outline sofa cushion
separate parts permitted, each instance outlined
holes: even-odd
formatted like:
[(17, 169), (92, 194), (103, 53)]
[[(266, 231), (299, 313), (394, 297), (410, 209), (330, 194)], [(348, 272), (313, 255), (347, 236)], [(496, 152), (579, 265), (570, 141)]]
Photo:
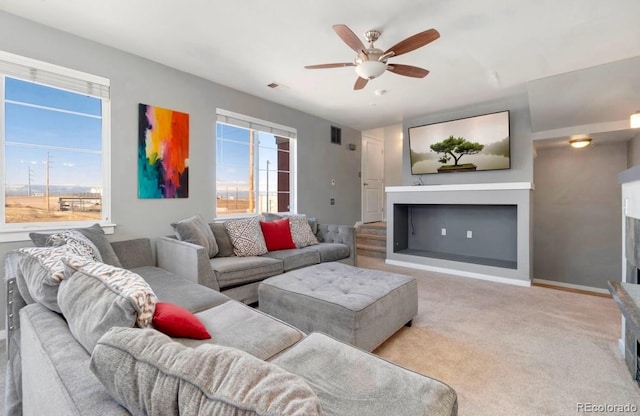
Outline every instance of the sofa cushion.
[(452, 388), (441, 382), (406, 369), (320, 333), (313, 333), (295, 346), (276, 358), (272, 362), (293, 373), (301, 376), (307, 381), (318, 396), (324, 415), (362, 415), (373, 416), (406, 415), (453, 416), (457, 413), (457, 396)]
[(297, 248), (301, 248), (306, 247), (312, 245), (318, 244), (318, 240), (314, 234), (305, 215), (290, 215), (289, 218), (292, 236)]
[(239, 350), (210, 344), (202, 345), (196, 348), (188, 348), (153, 330), (147, 329), (112, 328), (99, 342), (92, 356), (90, 368), (114, 398), (134, 415), (222, 415), (263, 416), (289, 415), (312, 416), (321, 414), (316, 395), (301, 378)]
[(279, 260), (263, 256), (239, 257), (233, 256), (231, 257), (218, 257), (210, 259), (210, 263), (221, 290), (222, 289), (261, 280), (274, 275), (283, 273), (283, 262)]
[[(90, 240), (98, 249), (103, 262), (118, 267), (122, 267), (119, 259), (100, 225), (97, 223), (89, 227), (79, 228), (74, 228), (74, 230), (79, 232)], [(43, 247), (47, 245), (47, 240), (51, 235), (51, 233), (43, 233), (31, 232), (29, 236), (36, 247)]]
[[(20, 352), (17, 356), (15, 380), (18, 384), (22, 380), (25, 385), (22, 391), (22, 406), (16, 405), (15, 412), (1, 413), (8, 415), (23, 415), (35, 414), (34, 410), (43, 409), (48, 410), (38, 414), (51, 415), (91, 415), (130, 416), (130, 414), (116, 402), (90, 370), (90, 354), (74, 339), (63, 316), (50, 310), (39, 304), (32, 304), (20, 309)], [(24, 358), (20, 367), (20, 357)]]
[(268, 221), (260, 221), (260, 225), (265, 241), (267, 248), (269, 252), (273, 251), (297, 248), (292, 238), (289, 219), (286, 218), (276, 220), (267, 222)]
[(172, 228), (173, 228), (178, 239), (204, 247), (208, 254), (209, 258), (211, 258), (217, 255), (219, 251), (217, 243), (213, 233), (207, 222), (200, 215), (196, 215), (189, 218), (170, 224)]
[(232, 242), (227, 232), (223, 222), (217, 223), (210, 223), (209, 225), (213, 233), (217, 243), (219, 250), (217, 257), (228, 257), (234, 255)]
[(348, 245), (340, 243), (319, 243), (319, 244), (311, 247), (319, 252), (321, 262), (326, 262), (337, 261), (349, 257), (350, 253), (350, 249)]
[(175, 304), (164, 302), (157, 302), (154, 313), (152, 323), (154, 328), (171, 337), (176, 337), (202, 340), (211, 338), (211, 336), (197, 317), (187, 310)]
[(142, 277), (149, 285), (160, 301), (176, 304), (194, 313), (219, 305), (229, 300), (229, 297), (217, 291), (180, 277), (163, 269), (156, 267), (147, 266), (131, 269), (131, 271)]
[(131, 271), (100, 263), (74, 258), (65, 258), (65, 279), (61, 282), (58, 294), (58, 303), (73, 335), (85, 348), (88, 352), (92, 351), (99, 338), (110, 328), (114, 326), (132, 327), (136, 325), (140, 327), (147, 327), (151, 325), (152, 319), (157, 298), (146, 282), (139, 276)]
[(230, 301), (218, 306), (195, 314), (214, 338), (202, 341), (188, 339), (175, 339), (186, 346), (195, 347), (203, 343), (213, 343), (218, 345), (240, 349), (260, 359), (267, 360), (280, 353), (298, 342), (304, 337), (304, 333), (291, 325), (270, 316), (254, 308), (237, 301)]
[(31, 298), (35, 301), (40, 303), (49, 309), (59, 313), (61, 312), (57, 299), (59, 285), (64, 277), (64, 266), (63, 259), (72, 256), (83, 256), (88, 259), (92, 257), (81, 246), (65, 245), (54, 247), (40, 247), (20, 248), (14, 251), (18, 257), (17, 266), (17, 272), (25, 284)]
[(268, 252), (266, 245), (260, 226), (260, 216), (252, 217), (234, 220), (229, 220), (224, 222), (225, 228), (232, 242), (235, 256), (259, 256)]
[(320, 263), (321, 259), (320, 252), (314, 249), (317, 246), (311, 246), (300, 249), (295, 248), (293, 249), (270, 252), (263, 256), (281, 260), (283, 263), (284, 272)]

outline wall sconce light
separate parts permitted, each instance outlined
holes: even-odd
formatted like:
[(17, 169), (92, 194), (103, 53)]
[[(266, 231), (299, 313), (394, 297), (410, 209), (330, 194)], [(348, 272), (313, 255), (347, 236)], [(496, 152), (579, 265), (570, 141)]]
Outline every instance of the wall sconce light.
[(571, 139), (569, 142), (572, 147), (577, 148), (583, 148), (588, 146), (591, 144), (592, 140), (591, 138), (578, 138), (574, 139)]
[(630, 116), (630, 128), (640, 128), (640, 109)]

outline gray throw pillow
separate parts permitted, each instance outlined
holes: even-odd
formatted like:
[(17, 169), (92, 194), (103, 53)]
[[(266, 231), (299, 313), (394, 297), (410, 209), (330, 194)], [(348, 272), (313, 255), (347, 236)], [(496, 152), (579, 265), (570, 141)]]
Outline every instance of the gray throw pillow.
[(59, 286), (64, 277), (64, 267), (63, 259), (72, 256), (79, 256), (87, 259), (91, 259), (90, 254), (86, 252), (80, 247), (71, 244), (67, 245), (56, 246), (58, 247), (36, 247), (22, 248), (15, 250), (18, 259), (16, 265), (16, 272), (21, 280), (25, 283), (30, 296), (35, 301), (53, 311), (61, 313), (57, 300)]
[(218, 257), (228, 257), (234, 255), (233, 249), (233, 245), (229, 236), (227, 232), (223, 222), (217, 223), (211, 223), (210, 226), (211, 229), (214, 234), (219, 250)]
[(134, 415), (177, 415), (262, 416), (315, 416), (321, 414), (319, 401), (316, 395), (301, 377), (288, 372), (273, 364), (260, 360), (245, 352), (232, 348), (211, 344), (204, 344), (194, 348), (187, 347), (152, 329), (111, 328), (98, 342), (91, 357), (90, 368), (114, 399)]
[(151, 325), (157, 298), (148, 284), (138, 275), (130, 271), (101, 263), (75, 258), (67, 258), (63, 260), (65, 264), (65, 276), (58, 291), (58, 302), (61, 311), (68, 323), (69, 329), (78, 342), (91, 354), (99, 338), (113, 326), (132, 327), (147, 327)]
[(196, 215), (189, 218), (171, 224), (171, 226), (174, 230), (176, 235), (179, 240), (199, 245), (205, 248), (208, 254), (209, 258), (215, 257), (219, 251), (217, 243), (213, 233), (209, 225), (202, 216)]
[[(81, 228), (74, 228), (73, 230), (78, 231), (92, 242), (98, 250), (104, 263), (118, 267), (122, 267), (120, 261), (100, 225), (97, 223), (89, 227)], [(29, 234), (29, 236), (36, 247), (42, 247), (54, 245), (53, 243), (48, 243), (47, 241), (53, 233), (41, 233), (33, 232)]]

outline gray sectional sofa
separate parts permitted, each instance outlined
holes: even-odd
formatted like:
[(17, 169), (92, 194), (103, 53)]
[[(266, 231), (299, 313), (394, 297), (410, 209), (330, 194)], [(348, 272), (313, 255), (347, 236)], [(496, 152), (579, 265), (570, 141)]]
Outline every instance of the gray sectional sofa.
[[(6, 404), (6, 416), (55, 414), (64, 415), (121, 415), (138, 414), (161, 415), (267, 415), (423, 415), (457, 415), (457, 398), (454, 390), (441, 382), (405, 369), (324, 335), (315, 333), (308, 336), (297, 329), (219, 292), (182, 278), (155, 265), (149, 239), (137, 239), (110, 243), (121, 266), (136, 273), (146, 281), (160, 301), (173, 303), (188, 309), (201, 321), (212, 336), (210, 340), (170, 338), (154, 329), (112, 327), (101, 335), (92, 351), (88, 351), (72, 329), (92, 314), (92, 300), (84, 298), (86, 313), (64, 315), (53, 311), (33, 298), (41, 298), (28, 275), (30, 268), (21, 266), (23, 254), (12, 252), (6, 257), (6, 280), (8, 299), (8, 354)], [(73, 280), (86, 281), (79, 269), (74, 271), (66, 261), (65, 278), (61, 284), (71, 285)], [(62, 286), (57, 297), (62, 306), (64, 296)]]
[(249, 256), (243, 257), (234, 255), (233, 246), (222, 221), (209, 223), (219, 249), (218, 254), (210, 258), (207, 249), (202, 246), (179, 240), (172, 236), (162, 237), (156, 241), (158, 266), (192, 281), (219, 291), (246, 304), (252, 304), (258, 301), (258, 288), (260, 281), (285, 272), (323, 262), (337, 261), (354, 266), (356, 265), (356, 244), (355, 227), (335, 224), (317, 224), (311, 219), (312, 228), (319, 243), (301, 248), (272, 251), (260, 256)]

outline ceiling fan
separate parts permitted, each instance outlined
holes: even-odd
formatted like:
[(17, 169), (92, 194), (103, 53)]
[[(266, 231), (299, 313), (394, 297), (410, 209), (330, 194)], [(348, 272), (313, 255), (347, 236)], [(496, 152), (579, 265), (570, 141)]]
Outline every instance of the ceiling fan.
[(359, 90), (365, 87), (369, 80), (376, 78), (383, 74), (385, 70), (401, 75), (417, 78), (424, 78), (430, 71), (414, 66), (391, 63), (387, 62), (390, 58), (404, 54), (424, 46), (440, 37), (439, 31), (432, 29), (423, 31), (405, 39), (384, 51), (374, 47), (374, 43), (380, 38), (381, 32), (376, 30), (367, 31), (364, 35), (369, 44), (367, 48), (353, 31), (343, 24), (337, 24), (332, 27), (339, 37), (352, 49), (357, 53), (353, 62), (324, 64), (304, 66), (308, 69), (322, 69), (354, 66), (358, 77), (354, 85), (354, 90)]

